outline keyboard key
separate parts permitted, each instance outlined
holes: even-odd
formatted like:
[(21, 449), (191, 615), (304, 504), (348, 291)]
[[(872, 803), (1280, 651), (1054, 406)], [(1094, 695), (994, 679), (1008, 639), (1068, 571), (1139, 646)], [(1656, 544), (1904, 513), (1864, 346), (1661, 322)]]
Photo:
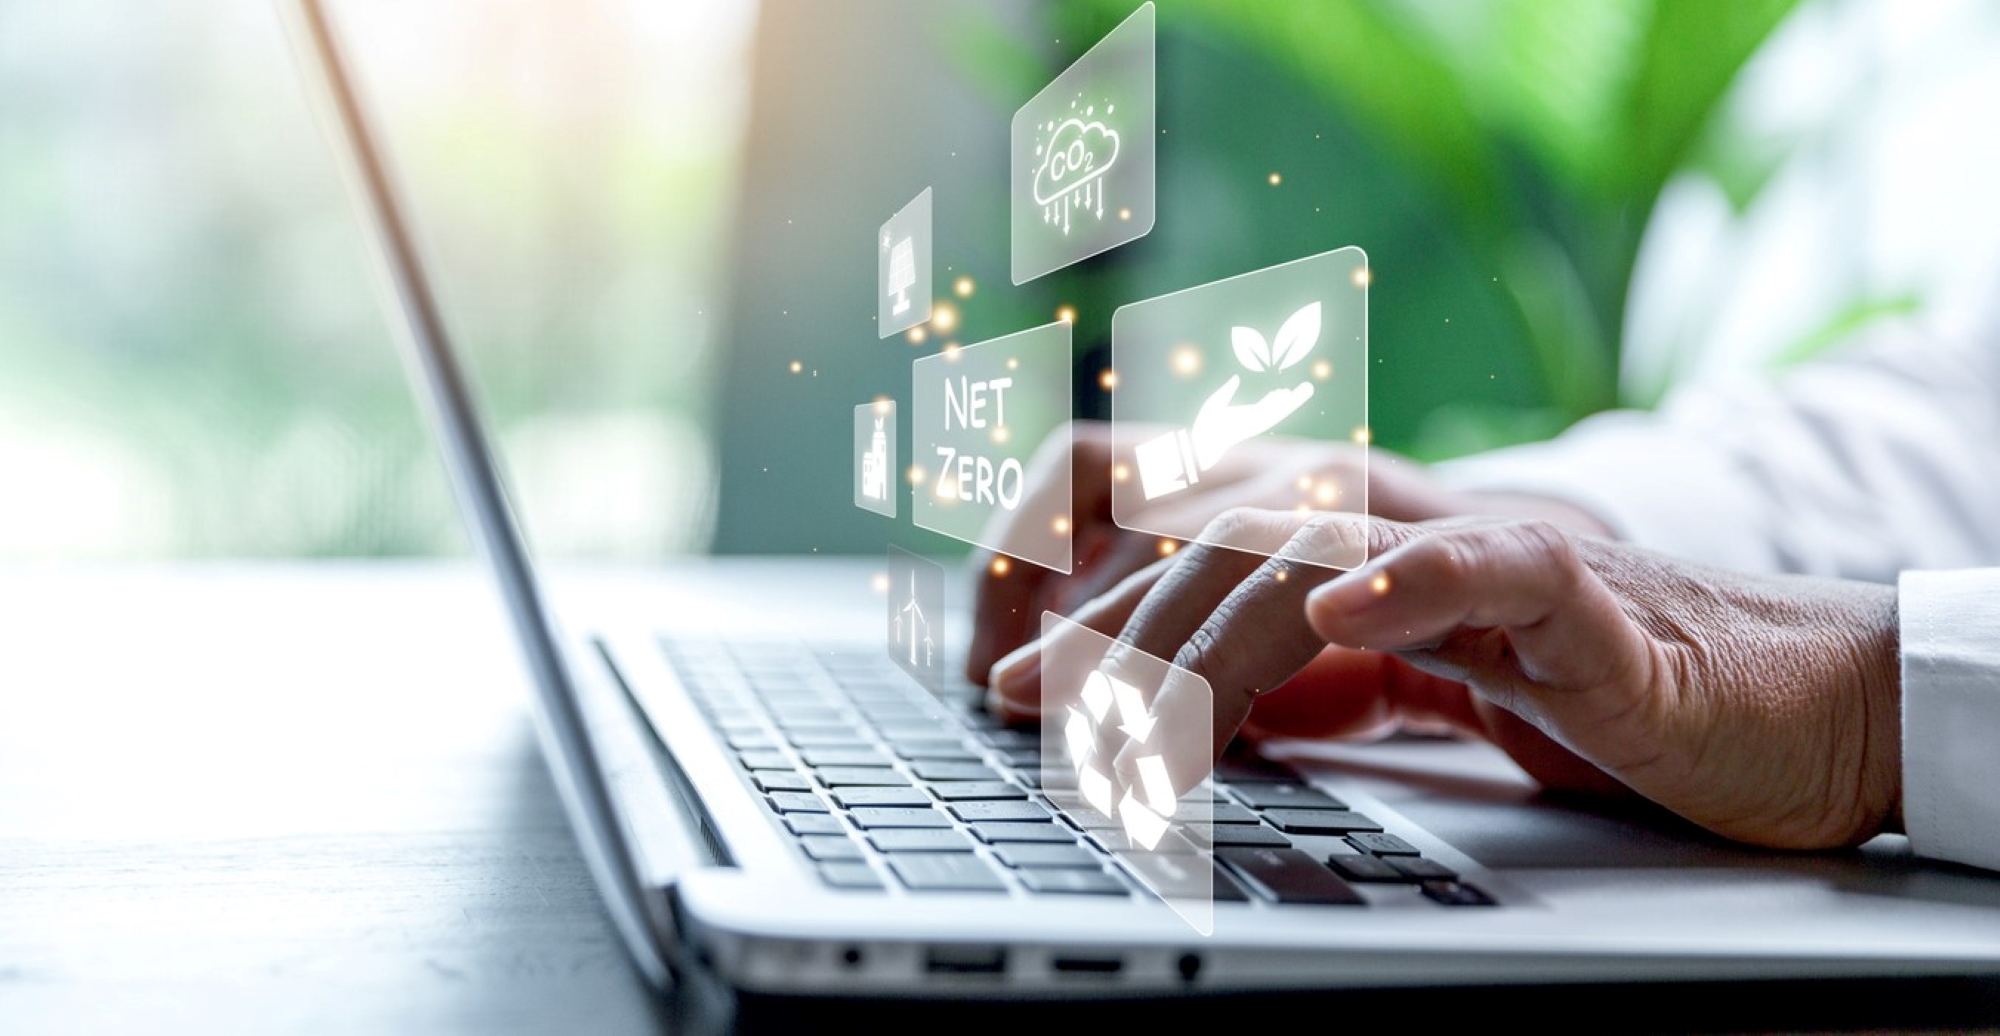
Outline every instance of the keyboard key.
[(938, 798), (946, 802), (967, 801), (1025, 799), (1029, 796), (1025, 790), (1009, 783), (975, 781), (971, 782), (942, 782), (930, 787), (930, 791)]
[(725, 740), (730, 748), (740, 751), (771, 751), (776, 749), (777, 743), (763, 732), (761, 728), (756, 728), (754, 733), (734, 733), (725, 735)]
[(1078, 844), (1028, 844), (1002, 844), (994, 849), (996, 857), (1009, 866), (1016, 868), (1101, 868), (1101, 860), (1096, 854)]
[(830, 787), (909, 787), (912, 781), (894, 769), (873, 767), (828, 766), (819, 768), (814, 772), (820, 782)]
[(882, 889), (883, 883), (876, 873), (866, 862), (850, 861), (819, 863), (819, 871), (823, 880), (830, 886), (847, 889)]
[[(1213, 802), (1207, 804), (1208, 822), (1219, 824), (1259, 824), (1259, 816), (1247, 808), (1232, 802)], [(1177, 809), (1177, 818), (1184, 821), (1196, 819), (1205, 811), (1201, 803), (1192, 804), (1183, 802)]]
[(975, 731), (992, 731), (1004, 728), (1005, 722), (984, 708), (984, 689), (973, 686), (967, 681), (950, 688), (949, 692), (955, 699), (955, 714), (960, 723)]
[(1003, 728), (984, 732), (978, 737), (991, 748), (1002, 751), (1025, 750), (1038, 750), (1041, 746), (1041, 737), (1038, 731), (1007, 728)]
[(1498, 906), (1497, 902), (1481, 889), (1467, 883), (1452, 881), (1425, 881), (1419, 886), (1424, 896), (1443, 905), (1452, 906)]
[(1216, 856), (1262, 898), (1284, 904), (1361, 905), (1366, 902), (1351, 886), (1312, 857), (1295, 849), (1255, 848), (1226, 848), (1217, 850)]
[(1122, 824), (1115, 818), (1099, 812), (1085, 805), (1065, 810), (1062, 814), (1063, 818), (1080, 829), (1086, 831), (1111, 830), (1122, 830)]
[(861, 749), (847, 748), (811, 748), (801, 750), (800, 755), (807, 765), (815, 767), (889, 767), (892, 761), (887, 755), (874, 748)]
[(800, 839), (800, 844), (809, 857), (821, 861), (846, 860), (858, 860), (864, 858), (860, 848), (851, 838), (843, 835), (811, 835)]
[(806, 731), (793, 731), (788, 733), (788, 740), (797, 748), (829, 748), (860, 749), (871, 748), (873, 743), (857, 731), (843, 727), (827, 729), (814, 729)]
[(789, 772), (795, 772), (797, 768), (790, 758), (781, 752), (770, 750), (740, 752), (737, 757), (745, 768), (752, 770), (777, 770)]
[(1218, 761), (1213, 772), (1216, 781), (1232, 785), (1275, 782), (1300, 783), (1299, 775), (1288, 766), (1260, 757), (1233, 753)]
[(920, 761), (911, 763), (911, 770), (921, 780), (932, 781), (1002, 781), (1000, 774), (983, 764), (976, 763)]
[(1350, 880), (1360, 882), (1406, 882), (1413, 879), (1386, 860), (1365, 854), (1345, 855), (1335, 854), (1327, 860), (1328, 865)]
[(1291, 834), (1345, 834), (1351, 832), (1380, 832), (1381, 826), (1363, 815), (1349, 811), (1272, 809), (1263, 814), (1269, 821), (1281, 830)]
[(858, 732), (842, 715), (839, 710), (828, 707), (798, 707), (773, 703), (771, 707), (774, 722), (788, 737), (803, 733), (847, 733), (852, 735)]
[(1042, 753), (1038, 747), (1031, 749), (1016, 749), (998, 752), (999, 761), (1004, 765), (1015, 769), (1038, 768), (1042, 765)]
[(1009, 821), (1045, 821), (1051, 819), (1051, 815), (1047, 808), (1033, 801), (974, 801), (957, 803), (949, 807), (951, 812), (968, 823)]
[(833, 794), (834, 801), (844, 808), (869, 807), (929, 807), (931, 800), (923, 790), (916, 788), (886, 788), (868, 787), (844, 789)]
[(1052, 822), (1047, 823), (996, 822), (992, 823), (977, 823), (970, 825), (973, 834), (981, 840), (990, 844), (1036, 843), (1053, 844), (1076, 844), (1075, 834), (1067, 828)]
[(1217, 903), (1241, 903), (1250, 901), (1250, 897), (1239, 883), (1220, 864), (1215, 864), (1212, 880), (1212, 900)]
[(1231, 788), (1231, 794), (1245, 805), (1255, 809), (1285, 808), (1298, 809), (1345, 810), (1347, 805), (1338, 799), (1302, 784), (1282, 782), (1278, 783), (1253, 783)]
[(864, 716), (879, 728), (896, 727), (913, 729), (926, 727), (933, 732), (945, 729), (943, 714), (909, 703), (862, 703), (858, 708)]
[(753, 781), (760, 790), (767, 792), (801, 792), (810, 791), (813, 786), (810, 780), (796, 773), (784, 773), (773, 771), (764, 771), (756, 774)]
[(1216, 848), (1232, 847), (1247, 848), (1254, 847), (1277, 848), (1290, 848), (1292, 843), (1289, 838), (1268, 826), (1224, 824), (1205, 827), (1198, 825), (1188, 825), (1185, 829), (1192, 839)]
[(1124, 884), (1100, 868), (1095, 870), (1053, 869), (1035, 869), (1021, 872), (1022, 882), (1033, 892), (1047, 894), (1071, 894), (1124, 896), (1130, 894)]
[(767, 796), (773, 810), (780, 813), (830, 813), (829, 807), (815, 795), (808, 792), (774, 792)]
[(1357, 833), (1348, 836), (1346, 840), (1357, 849), (1363, 852), (1378, 855), (1402, 855), (1415, 856), (1421, 853), (1416, 847), (1395, 835), (1380, 833), (1378, 828), (1377, 833)]
[(952, 853), (925, 853), (921, 854), (899, 854), (890, 858), (890, 867), (906, 886), (915, 891), (1005, 891), (1006, 885), (987, 863), (975, 855)]
[(839, 818), (826, 813), (794, 813), (784, 817), (785, 826), (795, 835), (804, 836), (811, 835), (844, 834), (846, 829)]
[(1411, 879), (1423, 881), (1456, 881), (1458, 874), (1450, 868), (1434, 860), (1420, 857), (1394, 856), (1380, 860)]
[(864, 807), (851, 810), (851, 817), (856, 825), (866, 830), (874, 830), (884, 828), (947, 828), (951, 826), (949, 819), (941, 811), (931, 808)]
[(877, 849), (884, 852), (973, 852), (974, 844), (958, 831), (949, 829), (890, 829), (871, 832), (867, 839)]
[(893, 750), (905, 760), (922, 761), (978, 763), (982, 758), (980, 754), (960, 744), (954, 743), (906, 744), (893, 744)]

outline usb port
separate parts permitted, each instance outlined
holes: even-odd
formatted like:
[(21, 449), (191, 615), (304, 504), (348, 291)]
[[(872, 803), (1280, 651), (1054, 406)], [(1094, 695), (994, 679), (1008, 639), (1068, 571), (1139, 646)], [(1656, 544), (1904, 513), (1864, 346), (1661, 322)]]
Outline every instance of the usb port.
[(1119, 958), (1059, 956), (1052, 959), (1053, 970), (1060, 973), (1110, 975), (1119, 973), (1122, 969), (1123, 963)]
[(998, 947), (966, 946), (943, 946), (932, 948), (927, 952), (925, 964), (926, 971), (935, 974), (1004, 974), (1006, 966), (1006, 951)]

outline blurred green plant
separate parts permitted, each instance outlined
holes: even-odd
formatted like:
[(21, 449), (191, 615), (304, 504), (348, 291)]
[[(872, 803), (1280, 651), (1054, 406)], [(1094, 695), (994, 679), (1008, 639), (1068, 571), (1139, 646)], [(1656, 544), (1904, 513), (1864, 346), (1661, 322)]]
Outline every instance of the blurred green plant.
[[(1353, 126), (1373, 156), (1394, 168), (1413, 205), (1439, 221), (1464, 271), (1486, 274), (1514, 328), (1488, 328), (1486, 345), (1511, 333), (1524, 347), (1532, 385), (1500, 406), (1408, 390), (1387, 404), (1425, 409), (1431, 418), (1392, 444), (1429, 459), (1543, 437), (1586, 415), (1619, 404), (1619, 335), (1642, 232), (1673, 174), (1694, 167), (1719, 180), (1737, 207), (1747, 206), (1780, 160), (1767, 142), (1744, 142), (1713, 131), (1714, 118), (1737, 74), (1795, 5), (1795, 0), (1488, 0), (1478, 3), (1363, 0), (1299, 3), (1242, 3), (1229, 0), (1160, 0), (1162, 91), (1171, 90), (1173, 35), (1229, 46), (1289, 76), (1330, 114)], [(1054, 10), (1054, 36), (1088, 45), (1132, 11), (1132, 0), (1092, 0)], [(1022, 62), (989, 55), (968, 64), (996, 82)], [(1379, 255), (1378, 241), (1333, 241), (1360, 244)]]

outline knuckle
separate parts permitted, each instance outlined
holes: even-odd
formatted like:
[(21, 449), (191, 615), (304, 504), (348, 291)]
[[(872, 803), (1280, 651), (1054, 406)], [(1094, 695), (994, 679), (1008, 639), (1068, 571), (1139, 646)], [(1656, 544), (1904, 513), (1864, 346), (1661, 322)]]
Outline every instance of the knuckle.
[(1221, 635), (1215, 618), (1211, 618), (1195, 630), (1176, 654), (1174, 665), (1206, 678), (1213, 674), (1215, 665), (1218, 660), (1218, 649)]
[(1530, 560), (1551, 569), (1569, 579), (1577, 578), (1581, 570), (1580, 560), (1572, 539), (1559, 527), (1545, 520), (1532, 519), (1513, 523), (1505, 529), (1514, 538), (1516, 547), (1526, 553)]
[(1231, 507), (1218, 514), (1205, 525), (1200, 540), (1210, 543), (1230, 543), (1240, 541), (1256, 523), (1259, 512), (1252, 508), (1244, 507)]

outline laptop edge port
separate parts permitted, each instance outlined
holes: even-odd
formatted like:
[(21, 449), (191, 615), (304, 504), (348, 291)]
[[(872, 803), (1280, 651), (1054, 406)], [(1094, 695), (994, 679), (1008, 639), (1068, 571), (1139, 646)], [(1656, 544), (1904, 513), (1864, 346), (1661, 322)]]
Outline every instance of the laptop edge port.
[(1055, 956), (1050, 963), (1056, 973), (1109, 976), (1117, 974), (1123, 969), (1123, 960), (1117, 957), (1079, 956), (1065, 956)]
[(925, 956), (925, 971), (934, 974), (974, 975), (998, 975), (1005, 973), (1007, 956), (1005, 950), (999, 947), (968, 945), (946, 945), (930, 947)]

